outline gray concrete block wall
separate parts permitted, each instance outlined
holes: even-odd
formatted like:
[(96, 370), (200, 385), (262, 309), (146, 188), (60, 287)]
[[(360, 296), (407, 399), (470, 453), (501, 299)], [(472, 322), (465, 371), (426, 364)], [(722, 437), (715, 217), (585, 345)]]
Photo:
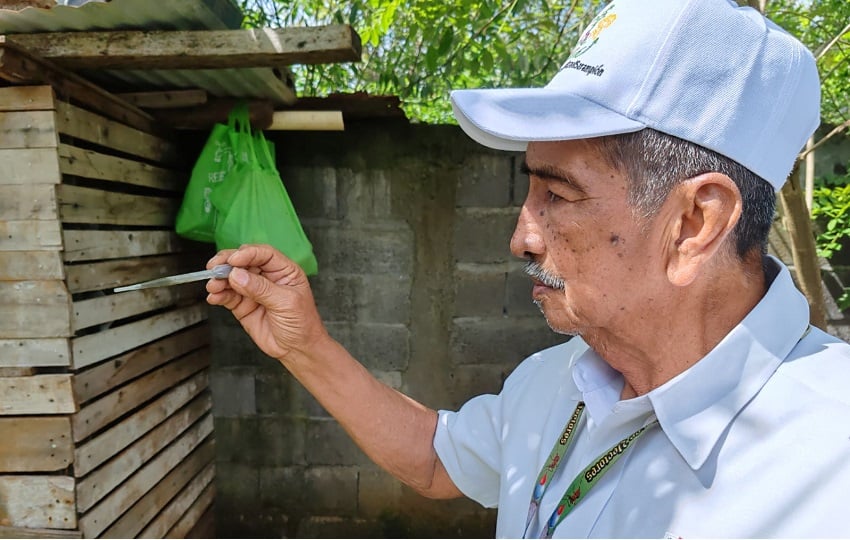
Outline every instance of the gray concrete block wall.
[[(319, 274), (311, 278), (317, 306), (330, 332), (379, 379), (433, 408), (455, 408), (474, 395), (497, 391), (518, 362), (530, 353), (566, 339), (551, 332), (530, 299), (531, 285), (522, 273), (522, 263), (511, 256), (508, 244), (528, 182), (519, 172), (519, 155), (488, 151), (468, 139), (457, 127), (364, 122), (348, 125), (344, 133), (275, 134), (280, 172), (319, 261)], [(214, 307), (211, 318), (214, 334), (212, 382), (217, 438), (217, 529), (219, 536), (260, 537), (492, 537), (495, 513), (467, 500), (427, 501), (373, 465), (322, 407), (277, 362), (258, 351), (227, 311)]]

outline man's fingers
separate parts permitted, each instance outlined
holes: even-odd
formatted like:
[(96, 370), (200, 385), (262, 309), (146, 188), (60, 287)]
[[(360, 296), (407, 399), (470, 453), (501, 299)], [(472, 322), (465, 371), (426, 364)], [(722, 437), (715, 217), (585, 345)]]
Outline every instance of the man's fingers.
[(228, 278), (229, 283), (233, 290), (242, 295), (254, 301), (267, 307), (274, 302), (275, 297), (273, 284), (267, 278), (262, 275), (253, 273), (246, 270), (244, 268), (234, 267)]

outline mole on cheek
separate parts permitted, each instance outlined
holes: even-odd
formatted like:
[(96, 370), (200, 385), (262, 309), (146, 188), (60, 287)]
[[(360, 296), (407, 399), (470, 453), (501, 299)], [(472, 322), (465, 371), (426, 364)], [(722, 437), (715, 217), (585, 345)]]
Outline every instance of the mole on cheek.
[(620, 236), (614, 233), (611, 234), (610, 241), (612, 245), (613, 246), (617, 246), (620, 242)]
[(541, 217), (543, 217), (545, 214), (545, 210), (540, 210), (539, 215)]

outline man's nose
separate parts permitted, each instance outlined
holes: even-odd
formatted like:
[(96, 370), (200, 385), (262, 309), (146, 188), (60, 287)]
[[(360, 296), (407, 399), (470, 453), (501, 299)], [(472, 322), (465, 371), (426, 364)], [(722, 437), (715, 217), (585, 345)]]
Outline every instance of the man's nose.
[(526, 202), (521, 209), (514, 232), (511, 239), (510, 246), (512, 254), (518, 258), (529, 259), (535, 259), (544, 252), (544, 244), (542, 236), (540, 233), (540, 223), (535, 219), (535, 215)]

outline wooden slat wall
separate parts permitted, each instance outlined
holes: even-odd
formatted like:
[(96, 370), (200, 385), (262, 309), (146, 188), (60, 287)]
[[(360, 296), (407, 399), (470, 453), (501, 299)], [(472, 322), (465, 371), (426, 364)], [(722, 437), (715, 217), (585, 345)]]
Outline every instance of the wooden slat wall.
[(114, 287), (202, 267), (206, 258), (190, 257), (172, 227), (189, 174), (174, 143), (79, 106), (56, 99), (50, 86), (0, 88), (0, 478), (0, 537), (169, 537), (186, 535), (211, 505), (214, 494), (214, 441), (208, 374), (210, 352), (203, 283), (115, 294)]

